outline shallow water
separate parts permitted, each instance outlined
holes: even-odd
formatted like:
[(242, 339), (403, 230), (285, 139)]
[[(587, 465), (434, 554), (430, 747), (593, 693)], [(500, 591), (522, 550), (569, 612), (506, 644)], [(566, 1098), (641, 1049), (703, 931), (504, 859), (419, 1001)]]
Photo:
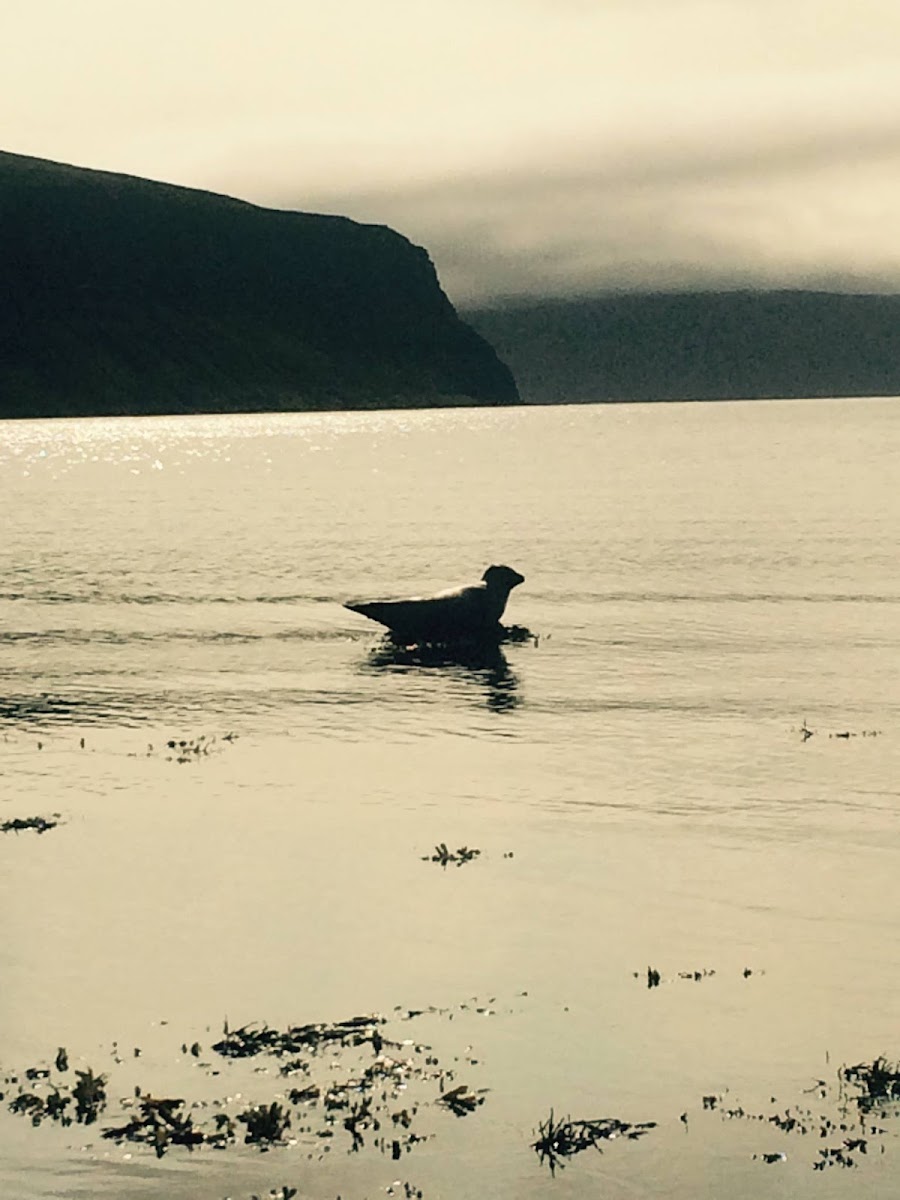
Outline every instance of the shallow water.
[[(0, 1193), (11, 1196), (242, 1197), (287, 1183), (312, 1200), (377, 1196), (398, 1178), (434, 1197), (632, 1197), (893, 1195), (899, 1148), (890, 1116), (858, 1167), (812, 1171), (819, 1138), (784, 1134), (772, 1122), (721, 1117), (728, 1106), (767, 1115), (811, 1100), (806, 1089), (844, 1064), (898, 1057), (900, 589), (896, 575), (898, 401), (840, 401), (5, 423), (0, 426), (0, 500), (7, 517), (0, 550), (0, 819), (61, 813), (56, 830), (0, 835), (1, 1074), (52, 1061), (58, 1047), (109, 1076), (111, 1101), (143, 1090), (213, 1102), (237, 1091), (259, 1103), (281, 1093), (277, 1073), (229, 1063), (217, 1077), (180, 1046), (215, 1041), (224, 1023), (333, 1021), (360, 1012), (437, 1006), (417, 1034), (487, 1096), (464, 1120), (425, 1103), (421, 1129), (433, 1135), (395, 1163), (372, 1147), (349, 1155), (346, 1138), (312, 1160), (309, 1139), (262, 1155), (252, 1147), (167, 1153), (100, 1140), (95, 1127), (59, 1129), (0, 1112)], [(508, 562), (526, 575), (505, 616), (540, 635), (486, 662), (426, 665), (386, 651), (374, 626), (340, 606), (347, 597), (422, 592), (478, 577), (489, 562)], [(659, 1122), (645, 1138), (577, 1156), (553, 1180), (528, 1146), (552, 1106), (557, 1114)], [(459, 869), (421, 861), (438, 841), (482, 852)], [(214, 737), (210, 752), (179, 764), (166, 742)], [(789, 1157), (771, 1166), (752, 1156), (778, 1150)], [(647, 989), (648, 964), (662, 973), (660, 987)]]

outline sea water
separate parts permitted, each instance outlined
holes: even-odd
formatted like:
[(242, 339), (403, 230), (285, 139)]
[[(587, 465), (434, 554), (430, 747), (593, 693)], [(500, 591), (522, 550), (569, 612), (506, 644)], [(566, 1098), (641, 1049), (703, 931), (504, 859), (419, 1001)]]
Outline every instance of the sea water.
[[(884, 399), (16, 422), (0, 423), (0, 822), (43, 815), (55, 829), (0, 833), (0, 1079), (0, 1192), (7, 1197), (242, 1198), (289, 1184), (311, 1200), (384, 1196), (405, 1183), (435, 1197), (631, 1197), (895, 1195), (900, 1123), (888, 1110), (853, 1167), (812, 1165), (866, 1121), (840, 1081), (841, 1065), (900, 1058), (900, 581), (898, 571), (900, 401)], [(184, 1098), (194, 1112), (285, 1097), (275, 1062), (236, 1073), (210, 1050), (225, 1025), (298, 1023), (425, 1010), (411, 1033), (482, 1100), (466, 1117), (453, 1117), (426, 1088), (418, 1121), (424, 1137), (395, 1160), (368, 1141), (355, 1152), (338, 1119), (327, 1154), (312, 1135), (262, 1154), (254, 1146), (167, 1152), (101, 1138), (134, 1090)], [(484, 657), (442, 658), (391, 648), (344, 600), (420, 594), (476, 579), (493, 562), (525, 574), (503, 618), (534, 635)], [(38, 1126), (6, 1110), (30, 1066), (50, 1066), (63, 1045), (73, 1066), (106, 1074), (110, 1110), (93, 1126)], [(530, 1146), (551, 1109), (559, 1117), (657, 1123), (646, 1135), (573, 1156), (554, 1178)], [(437, 844), (480, 851), (462, 865), (431, 862)], [(809, 1109), (807, 1135), (771, 1118)]]

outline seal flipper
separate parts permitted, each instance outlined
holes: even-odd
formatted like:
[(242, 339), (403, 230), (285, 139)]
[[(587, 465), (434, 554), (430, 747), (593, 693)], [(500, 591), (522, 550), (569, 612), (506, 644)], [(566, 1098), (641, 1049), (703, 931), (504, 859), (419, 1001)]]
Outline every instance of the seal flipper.
[(347, 602), (342, 606), (347, 609), (358, 613), (374, 621), (390, 627), (390, 612), (397, 607), (396, 602)]

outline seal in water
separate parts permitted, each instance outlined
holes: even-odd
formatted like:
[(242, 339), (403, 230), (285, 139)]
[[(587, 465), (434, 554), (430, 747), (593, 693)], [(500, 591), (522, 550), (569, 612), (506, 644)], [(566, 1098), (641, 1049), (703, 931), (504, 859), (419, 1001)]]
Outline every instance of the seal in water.
[(387, 627), (394, 638), (410, 642), (432, 642), (443, 643), (464, 640), (485, 640), (499, 637), (503, 631), (499, 623), (512, 588), (524, 582), (524, 577), (508, 566), (492, 565), (484, 572), (481, 582), (475, 585), (443, 591), (429, 597), (384, 601), (345, 603), (345, 607)]

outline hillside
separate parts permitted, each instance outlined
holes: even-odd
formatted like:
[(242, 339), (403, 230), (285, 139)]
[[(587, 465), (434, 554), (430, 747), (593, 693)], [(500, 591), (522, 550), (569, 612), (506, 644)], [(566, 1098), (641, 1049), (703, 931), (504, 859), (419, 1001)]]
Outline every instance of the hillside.
[(517, 301), (463, 313), (467, 320), (491, 342), (514, 371), (524, 403), (639, 400), (698, 400), (740, 398), (900, 395), (900, 296), (783, 291), (738, 291), (713, 293), (619, 294), (566, 299)]
[(0, 152), (0, 417), (425, 406), (449, 403), (506, 404), (518, 401), (515, 381), (488, 344), (460, 319), (441, 289), (427, 253), (387, 227), (360, 224), (345, 218), (270, 210), (214, 194)]

